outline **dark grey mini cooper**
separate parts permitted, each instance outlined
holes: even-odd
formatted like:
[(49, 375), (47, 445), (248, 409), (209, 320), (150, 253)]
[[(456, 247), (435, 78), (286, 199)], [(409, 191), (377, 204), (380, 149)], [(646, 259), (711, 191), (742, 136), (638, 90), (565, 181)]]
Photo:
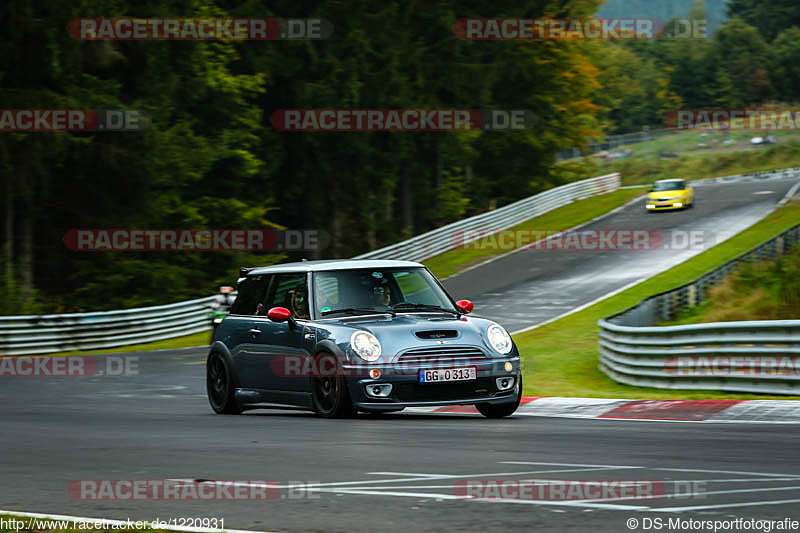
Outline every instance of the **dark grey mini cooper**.
[(360, 412), (391, 412), (414, 406), (475, 405), (482, 415), (495, 419), (513, 414), (523, 395), (518, 348), (504, 328), (489, 320), (468, 316), (473, 306), (468, 300), (454, 301), (425, 266), (414, 262), (375, 260), (337, 260), (304, 262), (241, 270), (237, 297), (228, 316), (217, 325), (207, 362), (207, 394), (215, 412), (235, 415), (249, 409), (264, 408), (310, 409), (325, 417), (341, 417)]

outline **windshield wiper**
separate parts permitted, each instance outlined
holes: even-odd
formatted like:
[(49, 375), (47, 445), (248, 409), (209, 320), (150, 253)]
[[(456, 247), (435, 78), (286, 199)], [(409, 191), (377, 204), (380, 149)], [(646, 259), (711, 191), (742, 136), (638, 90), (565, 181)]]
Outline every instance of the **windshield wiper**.
[(353, 307), (351, 308), (345, 308), (325, 311), (321, 312), (321, 316), (325, 316), (336, 313), (347, 313), (352, 314), (356, 313), (381, 314), (390, 314), (393, 318), (397, 314), (391, 310), (385, 310), (383, 311), (372, 308), (359, 308)]
[(462, 313), (453, 309), (449, 309), (442, 307), (433, 305), (416, 303), (411, 303), (407, 302), (394, 305), (392, 308), (397, 310), (404, 309), (420, 309), (435, 310), (454, 314), (460, 317)]

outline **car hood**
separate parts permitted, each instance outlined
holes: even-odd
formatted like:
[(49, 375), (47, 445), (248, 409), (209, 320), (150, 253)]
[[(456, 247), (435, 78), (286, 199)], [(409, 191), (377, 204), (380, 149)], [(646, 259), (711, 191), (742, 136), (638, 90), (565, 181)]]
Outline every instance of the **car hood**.
[(383, 354), (398, 354), (409, 349), (440, 345), (458, 346), (463, 345), (480, 346), (488, 354), (496, 353), (486, 341), (486, 329), (496, 323), (490, 320), (472, 316), (464, 316), (457, 318), (453, 315), (434, 313), (401, 313), (393, 318), (389, 315), (361, 317), (348, 317), (335, 321), (354, 330), (366, 330), (376, 336), (381, 343)]
[(684, 195), (686, 191), (684, 190), (674, 190), (670, 191), (666, 191), (650, 192), (647, 197), (652, 200), (656, 200), (665, 198), (669, 198)]

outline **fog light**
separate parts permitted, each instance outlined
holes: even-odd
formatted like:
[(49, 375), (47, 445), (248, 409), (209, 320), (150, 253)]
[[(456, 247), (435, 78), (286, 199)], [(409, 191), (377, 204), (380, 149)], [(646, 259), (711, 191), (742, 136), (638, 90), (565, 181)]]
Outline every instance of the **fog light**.
[(369, 371), (369, 377), (373, 379), (377, 379), (381, 376), (381, 372), (378, 368), (374, 368)]
[(392, 384), (369, 384), (371, 385), (366, 385), (365, 389), (368, 396), (373, 397), (379, 397), (381, 398), (388, 397), (392, 390)]
[(674, 205), (672, 206), (677, 207), (683, 207), (683, 203), (681, 202), (676, 202), (672, 204)]
[(506, 372), (510, 372), (513, 370), (513, 366), (511, 362), (506, 362), (504, 366)]
[(499, 378), (496, 378), (496, 384), (498, 391), (504, 391), (509, 390), (514, 387), (515, 382), (515, 378), (511, 377), (503, 377)]
[(657, 206), (651, 204), (647, 204), (646, 207), (648, 209), (653, 209)]

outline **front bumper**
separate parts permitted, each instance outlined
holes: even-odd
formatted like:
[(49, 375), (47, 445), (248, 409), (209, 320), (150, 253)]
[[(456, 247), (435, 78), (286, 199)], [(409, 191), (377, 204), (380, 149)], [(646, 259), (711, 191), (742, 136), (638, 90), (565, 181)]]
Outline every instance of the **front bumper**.
[[(376, 379), (361, 377), (348, 377), (347, 381), (352, 401), (357, 408), (369, 411), (391, 411), (408, 407), (458, 405), (470, 405), (478, 403), (500, 404), (515, 402), (518, 396), (521, 377), (519, 357), (504, 358), (488, 358), (484, 361), (455, 362), (451, 364), (442, 365), (435, 361), (428, 365), (422, 363), (413, 365), (389, 364), (380, 364), (369, 367), (381, 370), (381, 376)], [(477, 379), (472, 381), (447, 382), (443, 383), (419, 383), (419, 370), (434, 368), (457, 368), (475, 366), (477, 370)], [(366, 393), (366, 387), (377, 384), (392, 384), (392, 390), (387, 398), (373, 398)], [(496, 385), (496, 378), (513, 377), (516, 383), (510, 390), (499, 391)], [(505, 365), (509, 361), (512, 366), (511, 371), (505, 371)]]
[(682, 209), (688, 205), (682, 200), (676, 200), (674, 201), (665, 202), (651, 201), (647, 201), (644, 208), (648, 211), (673, 210)]

